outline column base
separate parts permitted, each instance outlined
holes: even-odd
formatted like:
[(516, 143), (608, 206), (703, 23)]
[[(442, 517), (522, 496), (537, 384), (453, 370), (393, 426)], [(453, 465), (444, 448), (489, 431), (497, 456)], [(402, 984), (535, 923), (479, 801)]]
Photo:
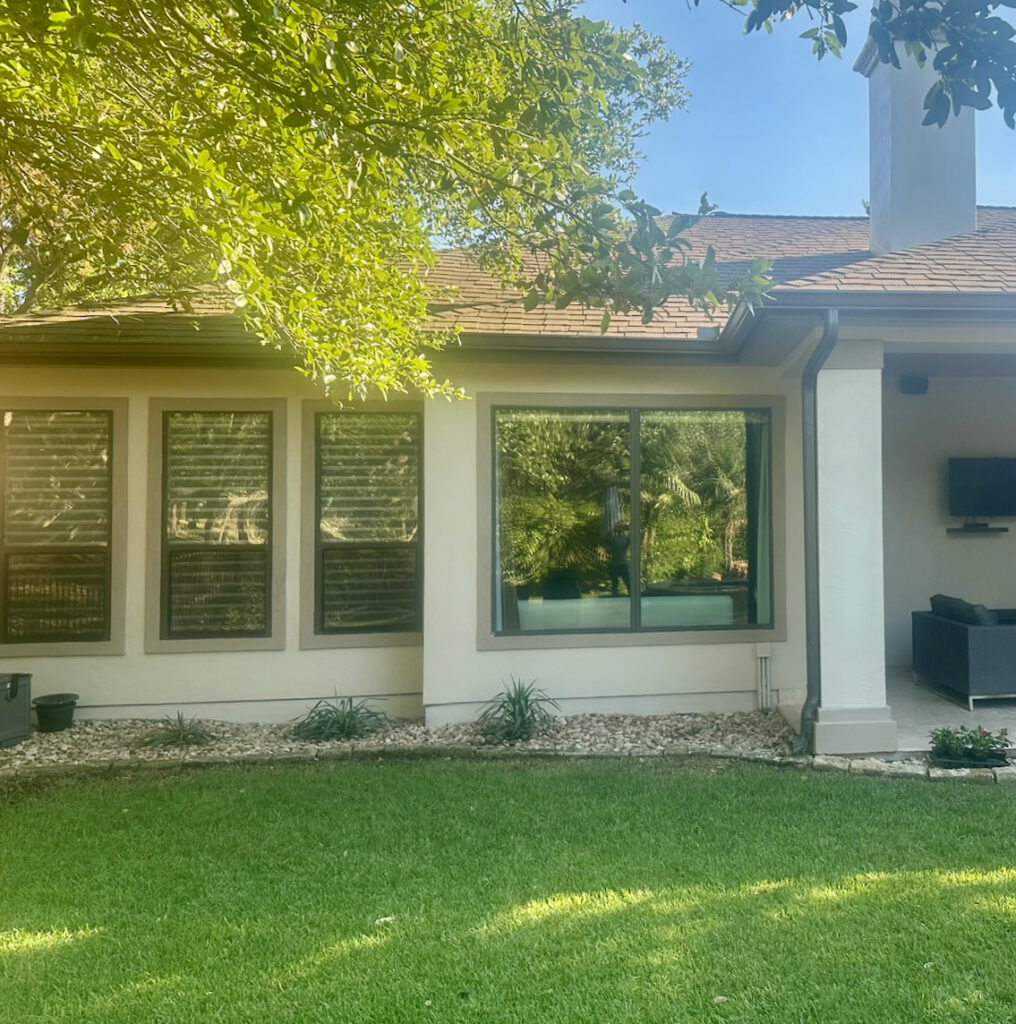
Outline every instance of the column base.
[(819, 708), (815, 719), (813, 741), (814, 753), (835, 754), (891, 753), (897, 751), (897, 725), (888, 706), (874, 707), (842, 708)]

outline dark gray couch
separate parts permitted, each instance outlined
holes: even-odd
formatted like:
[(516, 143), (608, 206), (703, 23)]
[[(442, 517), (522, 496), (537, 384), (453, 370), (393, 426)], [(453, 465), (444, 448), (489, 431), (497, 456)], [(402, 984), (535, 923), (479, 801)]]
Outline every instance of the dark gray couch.
[(978, 699), (1016, 696), (1016, 609), (991, 610), (995, 624), (974, 624), (931, 612), (917, 611), (912, 613), (913, 672), (919, 679), (952, 692), (965, 701), (969, 710), (973, 710), (973, 700)]

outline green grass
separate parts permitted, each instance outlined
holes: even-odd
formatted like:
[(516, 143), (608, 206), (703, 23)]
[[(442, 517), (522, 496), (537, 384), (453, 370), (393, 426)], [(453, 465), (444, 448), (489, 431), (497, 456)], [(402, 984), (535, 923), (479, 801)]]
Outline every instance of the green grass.
[(0, 1022), (286, 1024), (290, 1022), (536, 1022), (916, 1024), (1002, 1024), (1016, 1019), (1016, 793), (1007, 788), (880, 780), (755, 768), (688, 768), (656, 762), (506, 762), (394, 761), (225, 770), (59, 785), (10, 796), (0, 806)]

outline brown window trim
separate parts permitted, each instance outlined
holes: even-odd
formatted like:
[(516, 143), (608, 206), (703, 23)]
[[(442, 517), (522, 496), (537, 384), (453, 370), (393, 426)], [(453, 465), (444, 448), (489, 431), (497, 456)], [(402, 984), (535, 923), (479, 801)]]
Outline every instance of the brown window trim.
[[(422, 631), (320, 632), (319, 625), (322, 612), (318, 566), (321, 547), (317, 520), (319, 467), (317, 439), (317, 418), (320, 413), (343, 413), (334, 403), (321, 400), (304, 400), (302, 414), (301, 555), (301, 592), (300, 645), (302, 649), (319, 649), (386, 646), (421, 646), (423, 641)], [(416, 413), (420, 415), (419, 488), (419, 513), (420, 533), (416, 542), (419, 588), (419, 603), (421, 622), (423, 615), (423, 582), (424, 576), (423, 515), (425, 426), (422, 403), (398, 399), (385, 402), (367, 402), (347, 407), (350, 413)]]
[[(285, 648), (286, 448), (287, 404), (285, 399), (232, 399), (152, 398), (149, 403), (148, 537), (146, 595), (146, 653), (173, 653), (256, 650), (281, 650)], [(272, 422), (270, 516), (270, 536), (268, 546), (269, 578), (268, 587), (269, 633), (262, 636), (239, 635), (206, 637), (167, 637), (163, 635), (166, 610), (166, 586), (164, 528), (165, 414), (175, 412), (231, 412), (270, 412)]]
[[(673, 646), (782, 642), (786, 640), (786, 607), (785, 472), (786, 404), (785, 396), (748, 394), (732, 395), (711, 394), (671, 395), (592, 392), (575, 393), (487, 391), (476, 393), (478, 520), (477, 611), (477, 650), (579, 649), (588, 647)], [(493, 631), (494, 545), (494, 466), (495, 462), (494, 409), (512, 406), (556, 410), (592, 408), (653, 410), (682, 409), (769, 409), (771, 417), (772, 501), (772, 625), (763, 627), (664, 629), (646, 631), (531, 633), (506, 634)]]
[(127, 476), (128, 444), (128, 401), (124, 398), (19, 397), (15, 398), (0, 398), (0, 403), (6, 411), (101, 411), (111, 413), (112, 422), (109, 556), (107, 562), (109, 638), (93, 640), (46, 640), (0, 643), (0, 657), (108, 655), (121, 655), (125, 654), (126, 608)]

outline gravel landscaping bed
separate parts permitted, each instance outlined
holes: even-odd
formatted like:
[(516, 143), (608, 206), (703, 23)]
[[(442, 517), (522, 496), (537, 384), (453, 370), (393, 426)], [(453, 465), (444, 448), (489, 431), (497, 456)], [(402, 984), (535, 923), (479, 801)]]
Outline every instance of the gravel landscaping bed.
[(81, 771), (166, 766), (328, 759), (389, 753), (510, 755), (617, 756), (704, 755), (859, 774), (1016, 785), (1016, 766), (993, 769), (942, 769), (930, 766), (926, 756), (858, 757), (792, 755), (793, 730), (779, 714), (754, 712), (734, 714), (681, 714), (650, 716), (593, 714), (556, 717), (531, 741), (508, 744), (484, 738), (475, 722), (429, 729), (417, 722), (387, 722), (381, 729), (360, 740), (315, 743), (292, 736), (292, 724), (238, 723), (198, 720), (212, 742), (190, 746), (144, 746), (143, 741), (163, 720), (78, 720), (66, 731), (48, 734), (36, 733), (19, 745), (0, 749), (0, 781)]
[(290, 724), (234, 723), (204, 720), (200, 724), (214, 737), (210, 743), (185, 747), (145, 747), (140, 744), (158, 723), (149, 719), (78, 721), (69, 729), (58, 733), (36, 733), (19, 745), (0, 750), (0, 772), (45, 767), (192, 761), (327, 757), (357, 750), (416, 750), (434, 748), (502, 749), (538, 753), (639, 756), (674, 753), (784, 756), (789, 753), (793, 732), (781, 715), (755, 712), (736, 714), (696, 714), (645, 716), (590, 714), (555, 718), (544, 731), (530, 741), (509, 745), (486, 741), (473, 723), (429, 729), (418, 723), (391, 723), (362, 740), (315, 743), (293, 738)]

